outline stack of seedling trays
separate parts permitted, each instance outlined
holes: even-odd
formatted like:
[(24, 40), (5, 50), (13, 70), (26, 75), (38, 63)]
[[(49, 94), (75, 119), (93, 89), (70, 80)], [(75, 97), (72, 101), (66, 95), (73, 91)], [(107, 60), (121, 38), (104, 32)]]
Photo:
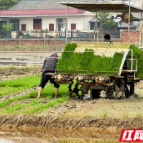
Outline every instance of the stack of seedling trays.
[(129, 51), (129, 46), (131, 46), (127, 43), (120, 43), (112, 42), (114, 43), (106, 42), (97, 42), (91, 41), (87, 42), (83, 41), (73, 41), (75, 42), (68, 43), (63, 50), (62, 54), (58, 62), (56, 69), (56, 73), (59, 74), (59, 73), (66, 74), (74, 75), (78, 74), (91, 75), (99, 74), (112, 75), (118, 75), (121, 64), (124, 56), (127, 51)]

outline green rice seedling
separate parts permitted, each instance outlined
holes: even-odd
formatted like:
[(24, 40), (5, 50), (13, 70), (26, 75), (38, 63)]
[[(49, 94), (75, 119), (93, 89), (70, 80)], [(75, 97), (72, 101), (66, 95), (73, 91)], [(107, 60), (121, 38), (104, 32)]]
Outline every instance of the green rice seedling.
[(68, 70), (68, 65), (70, 65), (69, 60), (72, 55), (74, 50), (75, 50), (76, 46), (77, 46), (76, 43), (71, 43), (73, 44), (69, 43), (65, 46), (64, 51), (65, 52), (63, 52), (61, 57), (58, 62), (56, 69), (56, 71), (61, 70), (66, 70), (64, 71)]
[(130, 49), (134, 50), (133, 51), (133, 58), (138, 60), (138, 66), (137, 77), (142, 78), (143, 78), (143, 58), (142, 54), (143, 56), (143, 51), (134, 45), (130, 45)]
[[(36, 90), (34, 91), (33, 91), (25, 95), (20, 96), (9, 99), (3, 100), (5, 101), (0, 102), (0, 108), (5, 107), (11, 103), (16, 101), (25, 99), (29, 99), (31, 96), (36, 98), (38, 93), (38, 91)], [(47, 98), (51, 99), (54, 98), (55, 94), (55, 93), (54, 89), (53, 84), (48, 85), (50, 86), (45, 87), (41, 94), (41, 98)], [(67, 94), (68, 85), (60, 85), (59, 91), (58, 94), (59, 97), (66, 98), (68, 93)], [(33, 99), (35, 100), (31, 102), (33, 103), (35, 101), (35, 102), (39, 101), (39, 99), (35, 99), (37, 100)]]
[[(99, 71), (105, 71), (106, 72), (106, 71), (113, 71), (110, 66), (111, 65), (111, 60), (113, 59), (109, 57), (105, 57), (106, 56), (102, 57), (101, 65), (99, 66)], [(101, 66), (101, 65), (103, 65)]]
[(91, 60), (91, 61), (90, 65), (94, 74), (96, 73), (94, 72), (101, 71), (101, 66), (102, 65), (98, 64), (102, 62), (102, 57), (100, 56), (94, 56)]
[(88, 66), (90, 64), (91, 60), (94, 55), (94, 51), (92, 50), (85, 49), (85, 53), (84, 51), (82, 58), (80, 62), (81, 66)]
[(1, 81), (0, 84), (0, 88), (6, 88), (9, 90), (2, 90), (0, 91), (0, 95), (6, 95), (12, 93), (18, 92), (32, 87), (36, 87), (39, 83), (40, 81), (40, 77), (39, 75), (35, 75), (33, 76), (32, 76), (21, 78), (11, 80)]
[(11, 87), (16, 87), (25, 86), (29, 87), (28, 86), (30, 87), (32, 85), (33, 86), (37, 86), (37, 82), (38, 83), (40, 82), (36, 80), (40, 80), (40, 76), (38, 75), (33, 75), (35, 76), (31, 76), (20, 78), (15, 79), (11, 80), (3, 81), (0, 82), (0, 86), (6, 86), (7, 85)]
[(80, 70), (83, 70), (87, 72), (87, 70), (93, 70), (91, 69), (92, 67), (90, 65), (91, 61), (94, 56), (94, 52), (95, 51), (86, 49), (85, 52), (84, 52), (81, 60), (80, 63), (81, 67), (80, 65)]
[(76, 73), (80, 68), (80, 62), (82, 57), (82, 53), (75, 53), (73, 54), (72, 54), (68, 62), (70, 63), (68, 66), (68, 73)]
[(32, 100), (32, 102), (28, 104), (23, 104), (17, 103), (19, 104), (14, 105), (11, 107), (5, 107), (5, 111), (6, 109), (5, 113), (13, 113), (18, 110), (23, 109), (27, 107), (35, 105), (39, 103), (39, 99), (36, 99)]
[[(43, 89), (41, 94), (41, 98), (47, 98), (51, 99), (55, 97), (55, 91), (54, 86), (55, 85), (51, 84), (49, 85)], [(58, 97), (66, 97), (68, 93), (67, 94), (68, 85), (62, 84), (61, 83), (58, 93)], [(38, 91), (36, 90), (30, 93), (29, 94), (30, 96), (37, 97)]]
[(12, 87), (7, 86), (3, 87), (0, 87), (0, 89), (2, 89), (0, 92), (0, 96), (3, 95), (8, 95), (10, 93), (14, 93), (19, 91), (24, 90), (24, 87)]
[(61, 98), (57, 99), (50, 101), (47, 103), (42, 105), (38, 105), (35, 107), (25, 111), (24, 113), (30, 114), (31, 113), (37, 113), (37, 112), (46, 110), (48, 108), (55, 106), (59, 103), (62, 103), (66, 101), (67, 100), (69, 99), (67, 98)]
[(120, 67), (123, 57), (123, 54), (121, 53), (115, 53), (111, 62), (111, 70), (114, 71), (118, 71)]
[(77, 44), (75, 43), (70, 43), (66, 44), (66, 45), (64, 49), (64, 53), (66, 51), (74, 51), (77, 46)]
[[(67, 73), (71, 74), (75, 73), (94, 74), (98, 72), (99, 73), (103, 73), (103, 72), (107, 73), (116, 72), (112, 74), (114, 74), (118, 72), (120, 67), (123, 56), (123, 53), (115, 53), (113, 57), (109, 57), (94, 55), (94, 51), (90, 49), (86, 49), (84, 53), (77, 53), (67, 52), (65, 51), (70, 51), (75, 50), (76, 44), (72, 43), (75, 45), (69, 44), (68, 43), (65, 47), (64, 52), (63, 52), (61, 57), (62, 57), (59, 61), (57, 65), (57, 66), (56, 70), (60, 73)], [(63, 71), (60, 71), (61, 70)]]
[(27, 94), (25, 95), (16, 97), (9, 99), (3, 100), (5, 101), (0, 102), (0, 108), (4, 107), (8, 105), (12, 102), (18, 101), (19, 100), (26, 99), (30, 98), (29, 94)]

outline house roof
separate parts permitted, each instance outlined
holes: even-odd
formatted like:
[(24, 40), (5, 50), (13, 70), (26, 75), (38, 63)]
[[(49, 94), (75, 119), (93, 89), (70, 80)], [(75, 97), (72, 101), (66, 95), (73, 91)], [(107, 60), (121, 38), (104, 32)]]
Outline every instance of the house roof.
[[(32, 9), (58, 9), (65, 8), (67, 7), (58, 3), (59, 0), (22, 0), (10, 8), (10, 10), (17, 10)], [(90, 1), (94, 1), (94, 2), (98, 0), (81, 0), (85, 2)], [(78, 0), (66, 0), (66, 1), (70, 2), (68, 1), (74, 2), (72, 1), (76, 2)]]
[(0, 11), (0, 17), (16, 16), (36, 16), (34, 15), (39, 16), (55, 15), (67, 15), (65, 14), (72, 15), (79, 14), (83, 14), (83, 11), (78, 9), (73, 8), (71, 9), (66, 10), (68, 9), (49, 9), (33, 10), (4, 10)]

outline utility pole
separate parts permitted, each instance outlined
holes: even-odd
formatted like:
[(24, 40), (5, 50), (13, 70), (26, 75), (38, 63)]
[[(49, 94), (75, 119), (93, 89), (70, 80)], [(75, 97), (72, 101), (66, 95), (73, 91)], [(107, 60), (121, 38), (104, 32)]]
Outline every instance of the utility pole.
[(130, 32), (130, 1), (132, 0), (129, 0), (129, 12), (128, 25), (128, 42), (129, 44)]

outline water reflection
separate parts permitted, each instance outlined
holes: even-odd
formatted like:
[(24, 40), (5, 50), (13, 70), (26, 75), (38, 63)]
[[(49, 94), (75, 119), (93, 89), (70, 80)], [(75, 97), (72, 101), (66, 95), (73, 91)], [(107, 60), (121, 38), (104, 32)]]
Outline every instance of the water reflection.
[(112, 139), (114, 140), (119, 138), (119, 135), (115, 129), (116, 128), (111, 128), (110, 130), (105, 129), (89, 128), (91, 129), (85, 128), (83, 128), (79, 130), (77, 129), (61, 129), (59, 128), (47, 129), (43, 127), (41, 128), (34, 128), (31, 127), (27, 128), (21, 128), (9, 130), (6, 131), (6, 127), (4, 132), (4, 130), (1, 130), (0, 135), (0, 143), (58, 143), (59, 140), (85, 140), (83, 141), (88, 140), (93, 141), (97, 140)]
[(14, 142), (6, 139), (0, 138), (0, 143), (14, 143)]
[(47, 140), (43, 140), (35, 138), (36, 139), (28, 137), (27, 138), (23, 137), (6, 137), (8, 138), (3, 139), (5, 138), (0, 138), (0, 143), (46, 143), (50, 142)]

